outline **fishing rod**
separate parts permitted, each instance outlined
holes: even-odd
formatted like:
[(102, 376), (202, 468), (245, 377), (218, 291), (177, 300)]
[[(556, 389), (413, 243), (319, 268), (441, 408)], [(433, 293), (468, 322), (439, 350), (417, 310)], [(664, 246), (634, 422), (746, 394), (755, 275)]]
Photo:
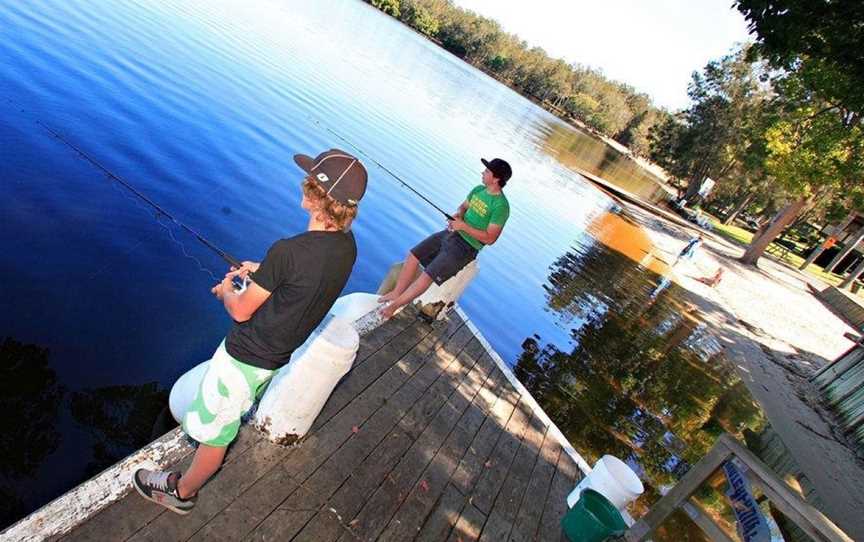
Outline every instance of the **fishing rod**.
[(310, 116), (310, 120), (353, 148), (367, 159), (398, 181), (404, 187), (408, 189), (418, 196), (447, 218), (450, 221), (456, 220), (453, 216), (446, 212), (400, 177), (369, 155), (355, 144), (343, 136), (333, 130), (315, 118)]
[(242, 267), (241, 263), (236, 259), (207, 239), (202, 235), (176, 218), (137, 189), (130, 183), (114, 173), (80, 148), (68, 140), (55, 130), (35, 118), (34, 121), (60, 141), (73, 150), (81, 157), (100, 170), (111, 179), (119, 183), (133, 194), (156, 210), (160, 214), (166, 217), (178, 226), (186, 231), (232, 266), (238, 269)]

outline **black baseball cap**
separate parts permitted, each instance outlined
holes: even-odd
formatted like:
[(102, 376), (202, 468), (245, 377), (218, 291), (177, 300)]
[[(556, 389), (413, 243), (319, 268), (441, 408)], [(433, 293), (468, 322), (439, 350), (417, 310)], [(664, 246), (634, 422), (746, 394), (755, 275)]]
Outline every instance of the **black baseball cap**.
[(344, 151), (335, 148), (321, 153), (314, 158), (301, 154), (294, 155), (294, 160), (300, 168), (317, 181), (326, 191), (328, 195), (341, 203), (353, 206), (357, 205), (365, 193), (368, 177), (365, 166), (354, 156)]
[(495, 177), (501, 181), (508, 181), (512, 175), (512, 170), (509, 164), (504, 160), (499, 158), (495, 158), (489, 161), (485, 159), (481, 158), (481, 162), (492, 172)]

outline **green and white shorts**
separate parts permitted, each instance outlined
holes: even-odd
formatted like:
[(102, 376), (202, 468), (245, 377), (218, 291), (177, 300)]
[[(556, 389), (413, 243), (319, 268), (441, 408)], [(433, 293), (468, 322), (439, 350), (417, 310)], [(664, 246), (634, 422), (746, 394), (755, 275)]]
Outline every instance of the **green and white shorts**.
[(266, 388), (275, 371), (252, 366), (235, 359), (228, 354), (223, 340), (210, 361), (195, 398), (184, 417), (182, 425), (184, 432), (199, 443), (216, 447), (225, 447), (234, 440), (238, 432), (242, 416), (247, 413)]

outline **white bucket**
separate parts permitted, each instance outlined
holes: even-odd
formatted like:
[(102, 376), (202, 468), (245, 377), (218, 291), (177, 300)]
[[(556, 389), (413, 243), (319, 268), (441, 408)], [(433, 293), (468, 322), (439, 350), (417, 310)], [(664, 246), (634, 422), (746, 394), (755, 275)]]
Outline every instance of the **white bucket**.
[(284, 444), (289, 444), (304, 436), (311, 426), (339, 381), (351, 368), (359, 346), (359, 335), (349, 322), (335, 317), (323, 324), (321, 331), (314, 333), (292, 357), (291, 362), (283, 367), (275, 374), (259, 404), (255, 417), (255, 426), (265, 432), (271, 441)]
[[(354, 327), (358, 328), (358, 323), (363, 322), (363, 329), (356, 330), (361, 333), (380, 323), (380, 318), (373, 318), (368, 322), (370, 314), (379, 308), (378, 295), (358, 292), (340, 297), (329, 311), (329, 315), (307, 340), (292, 356), (292, 364), (303, 357), (313, 341), (322, 335), (325, 328), (333, 323), (335, 317), (340, 322), (351, 322)], [(351, 366), (357, 347), (354, 343), (357, 338), (357, 334), (343, 328), (341, 332), (335, 332), (342, 324), (337, 322), (327, 335), (327, 342), (337, 347), (328, 351), (328, 346), (322, 344), (314, 350), (315, 357), (333, 355), (332, 359), (327, 359), (322, 367), (328, 367), (332, 374), (326, 379), (333, 380), (334, 386)], [(182, 375), (172, 387), (169, 397), (169, 407), (173, 417), (180, 423), (196, 396), (210, 359), (199, 364)], [(295, 428), (304, 424), (291, 423)], [(329, 395), (331, 388), (324, 397), (324, 402)], [(302, 410), (308, 412), (309, 408), (304, 406)], [(270, 389), (274, 387), (271, 381)], [(345, 345), (341, 349), (338, 345)]]
[(585, 476), (567, 498), (568, 507), (574, 506), (584, 489), (590, 488), (604, 495), (617, 509), (622, 510), (631, 502), (644, 492), (644, 487), (641, 481), (634, 471), (625, 463), (616, 457), (609, 455), (604, 455), (594, 466), (591, 472)]

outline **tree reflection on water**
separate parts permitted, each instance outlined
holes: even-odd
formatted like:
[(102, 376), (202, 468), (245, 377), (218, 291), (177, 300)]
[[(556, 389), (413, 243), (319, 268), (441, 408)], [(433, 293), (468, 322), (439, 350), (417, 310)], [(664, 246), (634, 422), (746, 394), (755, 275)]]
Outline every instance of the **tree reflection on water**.
[[(4, 452), (0, 465), (0, 528), (7, 526), (77, 483), (91, 477), (149, 442), (171, 427), (155, 422), (164, 417), (169, 392), (156, 383), (137, 385), (119, 385), (71, 392), (60, 384), (47, 348), (5, 337), (0, 344), (0, 395), (3, 399), (4, 410), (0, 422), (0, 449)], [(69, 446), (60, 435), (76, 435), (68, 430), (70, 412), (79, 429), (83, 429), (92, 449), (86, 466), (70, 463), (70, 459), (62, 456)], [(60, 476), (51, 476), (52, 463), (62, 465)]]
[[(615, 455), (631, 465), (645, 482), (646, 495), (638, 501), (634, 512), (640, 516), (659, 495), (659, 487), (673, 485), (710, 447), (723, 430), (740, 437), (745, 427), (758, 431), (764, 423), (763, 414), (722, 354), (722, 346), (707, 330), (694, 307), (683, 301), (679, 287), (658, 275), (657, 259), (643, 257), (632, 245), (638, 242), (622, 216), (610, 214), (600, 218), (592, 233), (603, 243), (565, 253), (551, 267), (546, 287), (548, 308), (555, 311), (559, 325), (568, 325), (572, 345), (545, 344), (539, 336), (526, 338), (513, 370), (576, 448), (591, 464), (605, 454)], [(671, 540), (704, 540), (704, 535), (682, 514), (665, 523), (657, 538)], [(707, 507), (721, 513), (721, 502), (710, 492), (702, 492), (701, 499)]]
[(143, 385), (120, 385), (104, 387), (72, 393), (70, 407), (74, 419), (89, 431), (93, 437), (93, 455), (85, 469), (87, 477), (94, 476), (102, 470), (152, 441), (164, 432), (159, 421), (164, 418), (169, 392), (154, 381)]
[(58, 415), (65, 389), (58, 382), (56, 373), (49, 365), (49, 349), (37, 345), (23, 343), (7, 336), (0, 344), (0, 395), (3, 399), (4, 411), (0, 419), (0, 448), (3, 452), (3, 459), (0, 463), (0, 498), (4, 504), (0, 508), (0, 525), (6, 525), (26, 513), (29, 509), (20, 495), (19, 488), (23, 481), (34, 478), (43, 461), (58, 448), (61, 439), (58, 429)]

